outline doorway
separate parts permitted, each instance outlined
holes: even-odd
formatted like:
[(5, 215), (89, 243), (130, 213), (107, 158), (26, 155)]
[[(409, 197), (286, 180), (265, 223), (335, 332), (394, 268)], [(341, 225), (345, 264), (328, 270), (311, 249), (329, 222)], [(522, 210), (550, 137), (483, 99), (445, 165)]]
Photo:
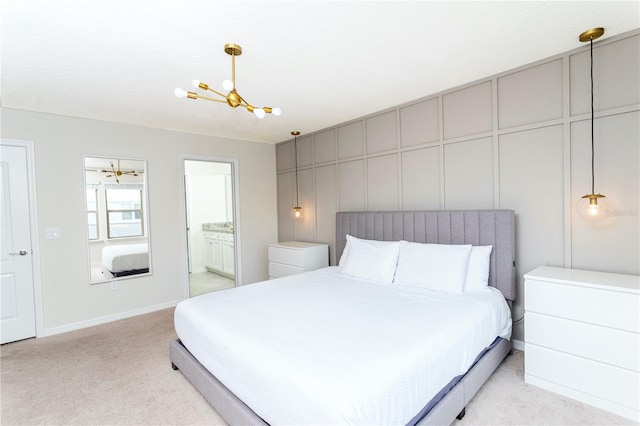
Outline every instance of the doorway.
[(12, 141), (3, 139), (0, 144), (0, 209), (0, 329), (0, 343), (5, 343), (41, 335), (42, 327), (41, 285), (40, 280), (37, 237), (38, 233), (35, 190), (35, 176), (33, 143), (29, 141)]
[(183, 161), (185, 202), (185, 212), (188, 270), (189, 296), (192, 297), (213, 291), (227, 289), (239, 285), (238, 245), (239, 225), (236, 212), (237, 188), (237, 160), (227, 159), (195, 157), (185, 157)]

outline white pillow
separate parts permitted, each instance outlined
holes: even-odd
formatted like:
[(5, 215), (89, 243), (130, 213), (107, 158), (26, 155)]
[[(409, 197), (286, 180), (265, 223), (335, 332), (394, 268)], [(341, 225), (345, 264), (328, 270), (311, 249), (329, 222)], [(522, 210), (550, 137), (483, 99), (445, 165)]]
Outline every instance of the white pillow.
[(464, 292), (464, 287), (468, 264), (472, 245), (466, 245), (426, 244), (409, 242), (403, 242), (399, 256), (397, 269), (394, 283), (401, 285), (412, 285), (427, 288), (431, 290), (455, 293), (460, 293)]
[(492, 249), (491, 245), (486, 246), (473, 246), (470, 254), (467, 271), (464, 288), (464, 292), (477, 291), (484, 289), (488, 286), (488, 281), (490, 266), (490, 257)]
[(351, 236), (347, 235), (347, 241), (344, 249), (339, 261), (338, 265), (340, 268), (344, 267), (344, 264), (348, 255), (349, 249), (350, 248), (349, 237)]
[[(342, 267), (342, 272), (347, 275), (359, 278), (390, 284), (392, 283), (395, 275), (400, 245), (399, 241), (394, 242), (366, 240), (360, 239), (347, 235), (347, 241), (348, 253)], [(341, 259), (345, 257), (343, 252)]]
[(372, 245), (379, 247), (387, 247), (392, 244), (399, 242), (397, 241), (389, 241), (371, 240), (358, 238), (347, 234), (346, 237), (346, 244), (342, 254), (339, 260), (338, 267), (343, 268), (348, 255), (350, 247), (350, 241), (355, 240), (361, 242), (365, 242)]

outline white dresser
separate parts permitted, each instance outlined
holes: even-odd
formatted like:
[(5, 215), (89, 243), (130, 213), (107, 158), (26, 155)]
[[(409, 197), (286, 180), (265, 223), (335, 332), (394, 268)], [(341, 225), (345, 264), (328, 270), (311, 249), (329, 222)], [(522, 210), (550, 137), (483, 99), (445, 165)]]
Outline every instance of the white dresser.
[(635, 276), (540, 266), (525, 275), (525, 382), (592, 405), (638, 422), (640, 417), (640, 277)]
[(281, 277), (304, 272), (328, 266), (328, 244), (293, 241), (268, 245), (269, 279)]

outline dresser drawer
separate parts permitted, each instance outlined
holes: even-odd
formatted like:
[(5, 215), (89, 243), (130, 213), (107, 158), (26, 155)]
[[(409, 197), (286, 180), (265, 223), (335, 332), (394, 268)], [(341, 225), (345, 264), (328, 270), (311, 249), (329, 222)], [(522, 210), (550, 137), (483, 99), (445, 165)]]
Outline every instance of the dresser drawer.
[(287, 276), (304, 272), (304, 268), (273, 262), (269, 262), (269, 276), (274, 278)]
[(569, 319), (640, 333), (640, 295), (623, 292), (550, 282), (533, 279), (526, 279), (525, 284), (526, 311), (552, 315)]
[(594, 360), (635, 371), (640, 373), (640, 334), (545, 315), (538, 314), (533, 312), (526, 312), (525, 317), (525, 334), (527, 342), (548, 348)]
[(532, 376), (617, 404), (636, 410), (640, 410), (640, 373), (597, 362), (544, 348), (527, 342), (525, 349), (525, 368), (526, 374)]
[(268, 258), (270, 262), (274, 262), (286, 264), (303, 268), (305, 265), (305, 253), (301, 250), (270, 246), (268, 249)]

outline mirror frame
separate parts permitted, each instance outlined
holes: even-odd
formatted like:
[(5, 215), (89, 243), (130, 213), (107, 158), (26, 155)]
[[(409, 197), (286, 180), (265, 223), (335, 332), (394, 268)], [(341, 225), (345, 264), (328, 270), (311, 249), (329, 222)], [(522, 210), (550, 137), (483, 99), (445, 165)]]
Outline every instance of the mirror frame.
[[(152, 259), (150, 229), (150, 220), (148, 196), (148, 175), (147, 159), (114, 156), (110, 157), (102, 155), (84, 155), (82, 159), (83, 173), (83, 187), (85, 235), (87, 247), (88, 276), (90, 285), (99, 284), (120, 280), (144, 277), (152, 275)], [(98, 162), (103, 162), (107, 170), (111, 162), (116, 163), (116, 161), (139, 162), (143, 168), (140, 174), (142, 178), (142, 194), (141, 198), (143, 235), (139, 237), (130, 237), (108, 238), (106, 229), (99, 232), (98, 240), (89, 240), (89, 220), (87, 212), (88, 201), (86, 188), (89, 183), (87, 179), (87, 159), (94, 159)], [(124, 244), (143, 243), (146, 239), (149, 268), (147, 272), (134, 273), (126, 275), (106, 277), (100, 269), (101, 279), (96, 279), (97, 274), (95, 270), (97, 262), (102, 264), (101, 258), (102, 248), (112, 245), (117, 245), (116, 241), (120, 241)], [(106, 197), (98, 197), (97, 203), (106, 204)], [(107, 223), (107, 217), (102, 219), (98, 218), (98, 223)], [(104, 185), (104, 177), (98, 181), (97, 186)], [(96, 168), (96, 172), (101, 173), (102, 165)], [(120, 179), (128, 179), (127, 175), (119, 175)], [(122, 166), (122, 170), (130, 170), (131, 167)], [(107, 214), (105, 205), (103, 211)], [(100, 243), (100, 248), (96, 247)]]

